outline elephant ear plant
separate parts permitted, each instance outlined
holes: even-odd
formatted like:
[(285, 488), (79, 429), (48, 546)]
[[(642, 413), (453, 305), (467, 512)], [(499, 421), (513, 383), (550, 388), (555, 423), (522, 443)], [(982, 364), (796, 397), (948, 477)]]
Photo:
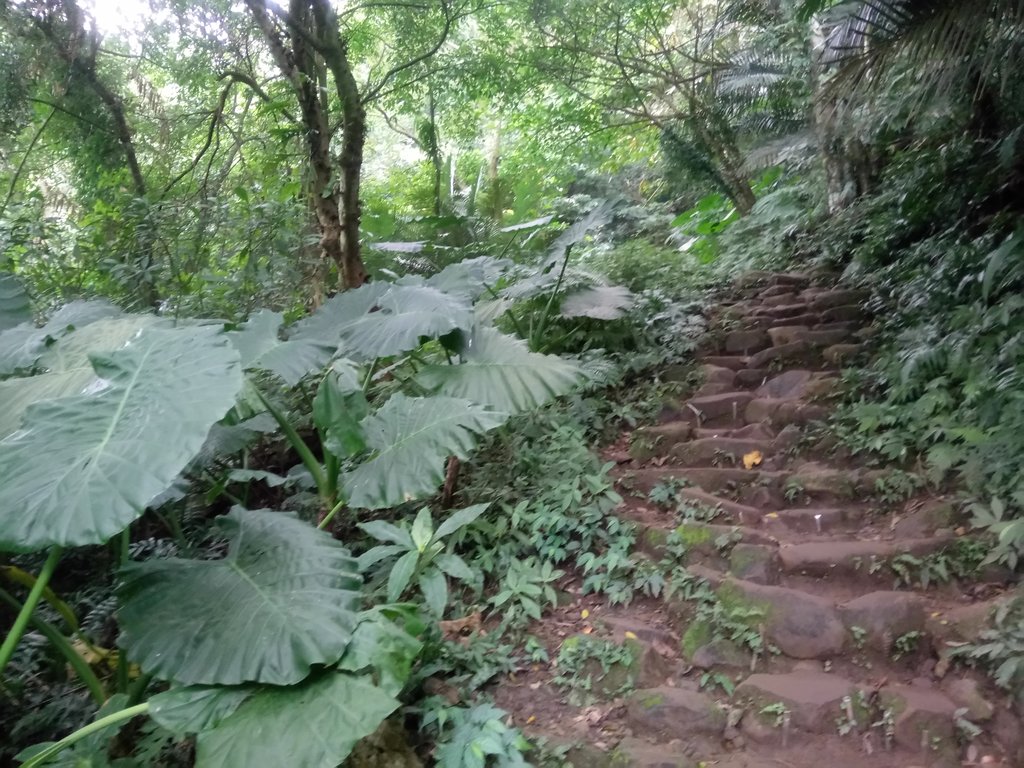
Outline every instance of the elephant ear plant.
[[(372, 284), (335, 296), (312, 315), (285, 329), (278, 314), (261, 310), (237, 330), (206, 322), (180, 326), (152, 316), (125, 315), (106, 304), (70, 305), (37, 328), (11, 282), (0, 283), (0, 395), (14, 407), (0, 419), (0, 548), (12, 552), (49, 552), (23, 603), (0, 589), (0, 599), (17, 609), (17, 619), (0, 647), (0, 676), (30, 624), (53, 642), (102, 706), (98, 720), (56, 743), (39, 745), (19, 756), (30, 768), (110, 738), (128, 720), (146, 713), (171, 733), (196, 735), (196, 765), (230, 768), (258, 765), (336, 765), (400, 705), (398, 698), (420, 649), (418, 614), (408, 606), (382, 605), (366, 611), (360, 565), (336, 539), (288, 512), (235, 508), (215, 521), (214, 529), (226, 545), (221, 559), (173, 558), (128, 562), (128, 526), (177, 487), (203, 454), (258, 430), (241, 416), (263, 408), (295, 450), (321, 498), (321, 529), (343, 509), (383, 509), (432, 496), (444, 478), (446, 461), (469, 456), (483, 433), (573, 387), (581, 377), (576, 367), (560, 358), (530, 352), (523, 342), (479, 322), (473, 305), (501, 269), (497, 263), (479, 259), (450, 267), (433, 277)], [(40, 599), (55, 600), (47, 585), (65, 548), (108, 543), (119, 540), (122, 558), (119, 598), (119, 694), (112, 696), (59, 630), (34, 614)], [(435, 617), (444, 613), (448, 578), (469, 579), (469, 569), (441, 541), (484, 511), (479, 507), (456, 513), (435, 528), (428, 512), (392, 531), (403, 549), (373, 555), (376, 575), (391, 567), (390, 599), (399, 599), (410, 582), (418, 585)], [(308, 412), (295, 414), (287, 407), (311, 387), (315, 390)], [(162, 682), (163, 692), (141, 702), (151, 678)], [(129, 662), (139, 664), (142, 676), (129, 685)]]

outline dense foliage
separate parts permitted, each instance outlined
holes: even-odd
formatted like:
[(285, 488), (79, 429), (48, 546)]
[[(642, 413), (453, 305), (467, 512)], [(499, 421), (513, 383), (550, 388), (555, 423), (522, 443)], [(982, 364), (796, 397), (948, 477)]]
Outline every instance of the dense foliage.
[[(883, 322), (877, 359), (852, 379), (834, 430), (855, 453), (924, 470), (933, 485), (957, 492), (996, 560), (1016, 569), (1024, 554), (1022, 291), (1024, 287), (1024, 94), (1016, 70), (1024, 35), (1024, 3), (695, 0), (485, 4), (466, 0), (390, 4), (154, 2), (120, 18), (76, 0), (23, 1), (0, 7), (0, 551), (0, 765), (340, 765), (370, 735), (406, 729), (420, 754), (446, 767), (527, 765), (556, 754), (529, 743), (487, 698), (487, 682), (545, 654), (526, 628), (556, 602), (567, 572), (614, 604), (681, 588), (721, 624), (723, 607), (666, 561), (639, 557), (635, 531), (612, 513), (621, 500), (592, 447), (657, 416), (662, 401), (693, 384), (687, 368), (706, 296), (745, 269), (828, 265), (870, 288)], [(1022, 676), (1019, 611), (1005, 610), (988, 646), (963, 655), (994, 667), (1007, 687)], [(615, 661), (597, 642), (564, 648), (566, 668)], [(576, 698), (587, 686), (568, 672), (559, 682)], [(476, 621), (490, 630), (461, 636), (450, 627)], [(749, 633), (740, 640), (756, 656), (764, 640)]]

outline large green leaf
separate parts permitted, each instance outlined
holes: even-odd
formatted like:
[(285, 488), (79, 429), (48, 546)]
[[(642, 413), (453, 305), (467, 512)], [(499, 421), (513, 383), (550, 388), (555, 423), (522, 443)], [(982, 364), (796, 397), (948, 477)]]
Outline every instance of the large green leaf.
[(38, 366), (48, 369), (48, 373), (22, 378), (13, 378), (0, 383), (0, 402), (5, 406), (0, 412), (0, 438), (5, 437), (20, 427), (24, 411), (33, 403), (83, 393), (97, 378), (88, 355), (94, 352), (109, 352), (120, 348), (143, 328), (161, 322), (155, 315), (133, 315), (122, 318), (99, 321), (66, 336), (48, 346), (38, 359)]
[(234, 510), (218, 520), (218, 526), (231, 539), (227, 556), (219, 560), (151, 560), (125, 568), (126, 581), (121, 590), (123, 605), (119, 615), (122, 631), (120, 643), (149, 674), (183, 683), (232, 685), (253, 681), (283, 686), (304, 680), (313, 665), (335, 663), (344, 653), (356, 624), (360, 582), (350, 553), (330, 536), (283, 512)]
[[(79, 301), (72, 302), (58, 310), (43, 327), (38, 328), (28, 321), (0, 333), (0, 375), (6, 375), (34, 367), (41, 357), (48, 354), (47, 341), (63, 338), (70, 331), (84, 328), (94, 323), (121, 315), (121, 311), (106, 301)], [(137, 316), (128, 320), (132, 322), (147, 316)], [(144, 322), (140, 319), (137, 327), (141, 327)], [(95, 349), (105, 349), (98, 345)], [(113, 349), (115, 345), (105, 348)]]
[(27, 295), (20, 280), (12, 274), (0, 274), (0, 332), (26, 322), (30, 322), (32, 318), (31, 306)]
[(26, 322), (0, 332), (0, 377), (32, 368), (44, 351), (45, 335), (41, 330), (31, 323)]
[(244, 701), (234, 713), (224, 719), (214, 728), (199, 734), (197, 742), (196, 768), (246, 768), (288, 766), (299, 768), (335, 768), (344, 761), (359, 740), (373, 733), (384, 719), (398, 708), (400, 702), (373, 684), (369, 678), (329, 671), (299, 685), (286, 687), (263, 687)]
[(416, 379), (422, 386), (448, 396), (461, 398), (502, 411), (513, 413), (534, 408), (553, 398), (569, 391), (582, 379), (578, 368), (558, 357), (531, 352), (522, 341), (503, 334), (492, 328), (478, 327), (462, 356), (462, 363), (458, 365), (433, 365), (424, 367)]
[(448, 265), (438, 273), (426, 279), (423, 283), (446, 293), (464, 295), (474, 300), (483, 294), (489, 286), (493, 286), (512, 265), (510, 260), (485, 256), (468, 259)]
[(98, 378), (88, 393), (33, 404), (26, 410), (22, 429), (0, 441), (0, 546), (33, 550), (52, 544), (75, 546), (104, 542), (141, 514), (149, 501), (168, 487), (201, 447), (211, 426), (232, 406), (242, 382), (237, 353), (216, 327), (194, 327), (185, 329), (146, 328), (124, 348), (106, 355), (94, 354), (91, 359)]
[(250, 318), (241, 329), (227, 334), (241, 355), (243, 368), (268, 370), (293, 387), (308, 375), (323, 369), (337, 350), (337, 344), (311, 337), (290, 339), (286, 341), (279, 338), (282, 314), (263, 309)]
[(342, 478), (348, 504), (357, 508), (383, 508), (433, 494), (443, 480), (445, 460), (451, 454), (465, 459), (476, 446), (478, 434), (497, 427), (506, 420), (507, 414), (487, 410), (466, 400), (448, 397), (411, 398), (399, 393), (393, 396), (374, 414), (366, 418), (361, 424), (367, 445), (373, 452), (372, 457)]
[(359, 288), (342, 292), (330, 298), (313, 313), (294, 324), (289, 330), (288, 337), (294, 340), (310, 340), (334, 345), (336, 347), (340, 344), (344, 330), (371, 312), (382, 295), (390, 289), (390, 284), (385, 282), (366, 283)]
[(445, 293), (429, 285), (394, 285), (377, 300), (377, 311), (369, 313), (347, 326), (342, 333), (346, 351), (364, 359), (396, 355), (413, 349), (419, 345), (421, 337), (438, 337), (457, 329), (467, 331), (472, 328), (474, 317), (470, 302), (465, 296)]
[(211, 729), (236, 711), (243, 702), (259, 689), (256, 685), (238, 686), (178, 686), (149, 698), (150, 714), (157, 723), (171, 732), (181, 734), (191, 734)]
[(561, 314), (565, 317), (584, 317), (602, 320), (613, 320), (621, 318), (633, 304), (633, 297), (630, 291), (622, 286), (612, 286), (599, 285), (586, 288), (566, 296), (561, 307)]

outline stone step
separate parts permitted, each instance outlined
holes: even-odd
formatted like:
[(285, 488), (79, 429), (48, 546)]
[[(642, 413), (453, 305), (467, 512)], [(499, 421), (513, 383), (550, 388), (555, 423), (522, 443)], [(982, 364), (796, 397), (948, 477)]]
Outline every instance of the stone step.
[(757, 452), (764, 458), (774, 454), (774, 439), (735, 437), (707, 437), (680, 443), (671, 448), (667, 455), (675, 459), (678, 464), (683, 466), (730, 465), (742, 466), (744, 456)]
[(739, 371), (747, 367), (747, 360), (746, 356), (709, 354), (697, 357), (703, 364), (708, 365), (727, 368), (735, 371)]
[(757, 318), (776, 319), (783, 319), (811, 313), (808, 303), (800, 301), (795, 303), (778, 306), (760, 306), (751, 310), (748, 316), (753, 319)]
[(798, 341), (771, 347), (748, 356), (747, 368), (763, 368), (773, 363), (804, 360), (816, 349), (809, 343), (802, 341)]
[(846, 341), (852, 337), (852, 329), (844, 328), (817, 330), (801, 325), (773, 327), (766, 332), (770, 339), (772, 346), (779, 347), (801, 342), (813, 348), (831, 346)]
[(834, 306), (824, 310), (820, 313), (821, 323), (828, 323), (840, 321), (859, 321), (863, 320), (869, 316), (869, 312), (862, 306), (858, 304), (852, 304), (850, 305)]
[(775, 438), (776, 434), (768, 425), (758, 423), (732, 428), (697, 428), (693, 430), (693, 437), (697, 439), (724, 437), (758, 439), (770, 441)]
[(744, 424), (766, 423), (777, 429), (781, 429), (788, 425), (795, 425), (799, 426), (827, 419), (831, 412), (828, 408), (798, 400), (758, 397), (749, 401), (743, 411), (743, 420)]
[(825, 348), (822, 352), (822, 357), (827, 363), (838, 366), (845, 364), (851, 359), (857, 356), (863, 348), (863, 344), (853, 343), (839, 343)]
[(637, 690), (628, 698), (626, 708), (626, 722), (634, 733), (657, 737), (666, 741), (677, 739), (685, 740), (702, 735), (719, 737), (727, 725), (727, 713), (711, 696), (696, 689), (696, 682), (685, 687), (663, 687)]
[(951, 535), (919, 539), (907, 539), (891, 541), (861, 540), (816, 541), (797, 544), (782, 544), (778, 551), (784, 573), (795, 573), (822, 578), (838, 576), (876, 581), (891, 581), (894, 573), (884, 565), (891, 559), (902, 554), (909, 554), (918, 557), (934, 553), (947, 547), (955, 538)]
[(773, 372), (766, 368), (748, 368), (737, 372), (733, 383), (738, 386), (755, 388), (760, 386), (773, 376)]
[(761, 519), (761, 523), (765, 530), (777, 535), (784, 535), (790, 532), (817, 534), (826, 534), (857, 523), (863, 518), (863, 512), (858, 509), (823, 507), (810, 507), (806, 508), (786, 508), (764, 514)]
[(741, 525), (748, 526), (757, 525), (761, 520), (764, 513), (758, 509), (721, 496), (717, 496), (699, 488), (683, 488), (679, 493), (684, 498), (697, 504), (719, 508), (725, 514)]
[[(843, 699), (848, 696), (855, 698), (861, 687), (852, 681), (835, 674), (809, 671), (799, 671), (782, 674), (772, 674), (762, 673), (750, 675), (736, 688), (736, 695), (740, 700), (747, 699), (753, 704), (750, 710), (754, 718), (760, 717), (763, 724), (774, 723), (765, 715), (760, 715), (760, 709), (781, 702), (789, 714), (789, 720), (792, 728), (811, 733), (826, 733), (835, 730), (835, 721), (841, 716)], [(755, 729), (756, 723), (744, 723), (744, 731), (757, 741), (766, 740), (759, 729)]]
[(705, 383), (723, 383), (733, 385), (738, 374), (735, 369), (728, 367), (707, 363), (700, 365), (698, 370)]
[(762, 270), (750, 270), (739, 276), (736, 281), (736, 286), (741, 289), (757, 286), (769, 287), (776, 286), (793, 286), (803, 288), (811, 284), (811, 277), (808, 273), (792, 272), (773, 272)]
[(875, 591), (844, 603), (838, 606), (840, 618), (849, 631), (855, 647), (867, 648), (887, 656), (891, 654), (898, 639), (912, 633), (918, 633), (919, 637), (926, 634), (926, 600), (913, 592)]
[(726, 353), (741, 353), (745, 355), (762, 350), (770, 346), (772, 342), (768, 333), (762, 329), (734, 331), (727, 333), (723, 339), (722, 346)]
[(760, 294), (758, 298), (761, 306), (766, 307), (782, 306), (796, 303), (799, 299), (798, 294), (792, 290), (771, 295)]
[(772, 499), (781, 495), (783, 487), (792, 474), (787, 471), (748, 470), (740, 468), (708, 467), (663, 467), (628, 470), (613, 470), (613, 475), (618, 474), (618, 482), (623, 488), (646, 494), (657, 484), (672, 479), (684, 481), (705, 492), (718, 495), (723, 491), (735, 491), (738, 497), (733, 500), (755, 507), (765, 505), (775, 508), (778, 502)]
[(829, 290), (809, 289), (801, 294), (801, 299), (805, 301), (812, 311), (823, 311), (837, 307), (864, 304), (871, 296), (871, 291), (860, 289), (833, 289)]
[(698, 424), (715, 418), (728, 417), (737, 422), (744, 412), (747, 405), (755, 397), (751, 392), (743, 391), (735, 391), (718, 394), (701, 396), (692, 398), (684, 403), (683, 414), (684, 420), (689, 419)]
[[(848, 631), (832, 601), (798, 589), (754, 583), (750, 581), (730, 577), (723, 580), (716, 590), (720, 602), (751, 627), (762, 632), (766, 641), (776, 646), (783, 655), (796, 659), (830, 659), (842, 652), (848, 641)], [(691, 625), (695, 632), (700, 632), (699, 621)], [(685, 648), (687, 641), (684, 635), (683, 643)]]

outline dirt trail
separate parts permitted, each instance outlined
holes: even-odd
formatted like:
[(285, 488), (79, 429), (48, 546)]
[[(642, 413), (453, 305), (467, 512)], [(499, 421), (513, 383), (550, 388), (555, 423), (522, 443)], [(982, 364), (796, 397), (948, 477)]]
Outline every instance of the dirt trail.
[[(949, 663), (949, 648), (976, 635), (1003, 588), (1001, 573), (988, 571), (922, 588), (919, 562), (947, 563), (966, 547), (949, 499), (916, 491), (911, 476), (897, 468), (861, 467), (815, 424), (829, 415), (841, 365), (862, 352), (872, 333), (864, 294), (798, 273), (751, 273), (717, 309), (699, 356), (705, 384), (687, 402), (667, 404), (662, 423), (623, 437), (615, 471), (624, 502), (618, 513), (640, 525), (643, 551), (653, 559), (665, 558), (673, 539), (686, 543), (685, 569), (706, 580), (716, 607), (732, 622), (722, 623), (678, 594), (666, 600), (643, 599), (618, 609), (592, 597), (578, 598), (532, 629), (556, 656), (560, 639), (582, 632), (630, 644), (638, 658), (625, 674), (627, 694), (598, 683), (593, 705), (574, 708), (550, 682), (554, 671), (544, 664), (497, 686), (495, 696), (527, 733), (578, 745), (568, 757), (577, 766), (784, 768), (928, 768), (969, 765), (1020, 766), (1021, 724), (986, 678)], [(647, 494), (655, 487), (674, 489), (675, 501), (690, 502), (682, 514), (651, 502)], [(749, 634), (735, 641), (736, 617), (741, 617), (766, 651), (752, 654)], [(912, 584), (893, 589), (901, 561)], [(731, 697), (713, 680), (717, 673), (737, 686)]]

